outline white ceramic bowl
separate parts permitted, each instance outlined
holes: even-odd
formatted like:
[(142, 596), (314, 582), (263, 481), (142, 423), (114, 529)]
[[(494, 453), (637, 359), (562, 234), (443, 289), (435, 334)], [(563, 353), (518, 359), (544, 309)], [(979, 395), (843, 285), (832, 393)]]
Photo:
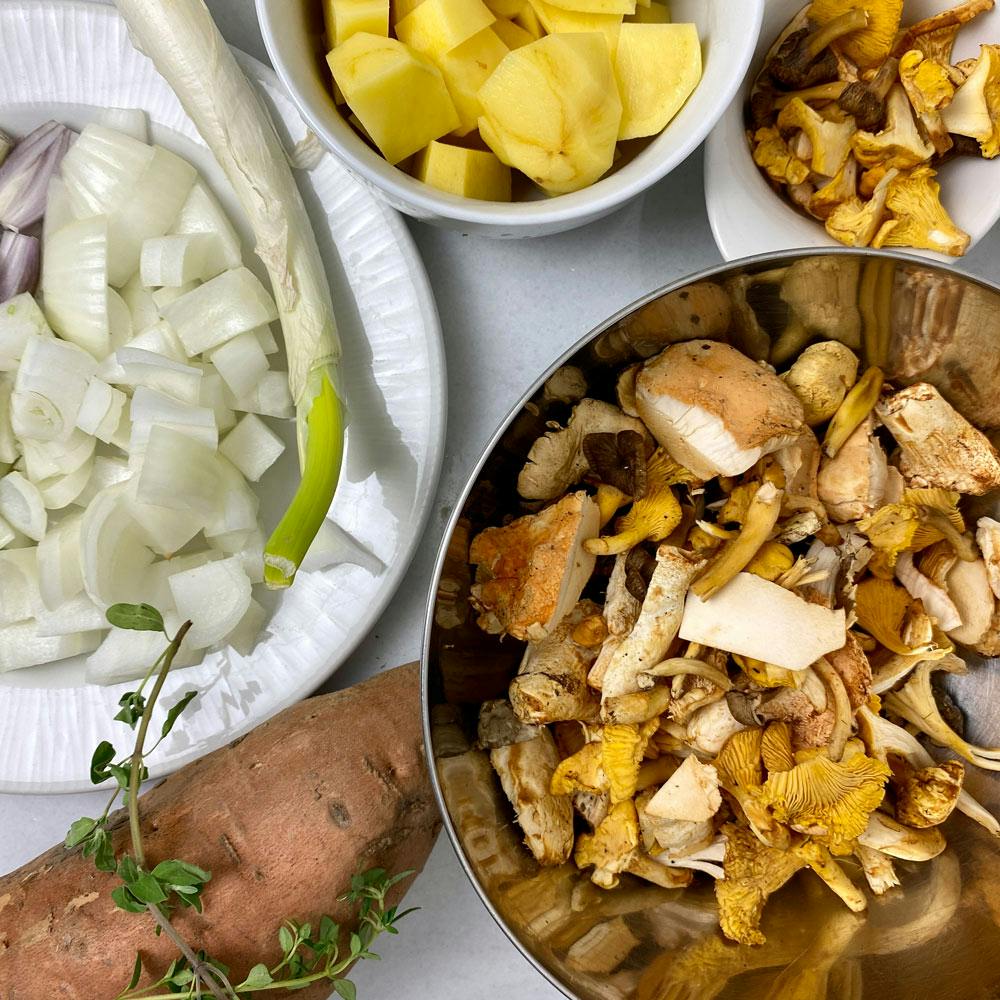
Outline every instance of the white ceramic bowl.
[(271, 61), (306, 121), (323, 143), (355, 174), (394, 207), (421, 220), (484, 235), (511, 238), (544, 235), (570, 229), (606, 215), (652, 185), (682, 162), (705, 138), (740, 88), (756, 45), (763, 15), (764, 0), (671, 0), (673, 20), (696, 22), (703, 42), (704, 76), (695, 92), (667, 128), (629, 162), (587, 189), (551, 198), (513, 203), (489, 202), (463, 198), (438, 191), (395, 168), (373, 151), (355, 132), (337, 110), (331, 98), (322, 29), (321, 0), (255, 0), (262, 32)]
[[(773, 191), (752, 159), (745, 132), (744, 108), (750, 86), (775, 38), (804, 5), (802, 0), (768, 0), (750, 74), (708, 138), (705, 155), (705, 182), (708, 219), (721, 255), (727, 260), (794, 248), (838, 246), (819, 222), (802, 215)], [(1000, 161), (958, 157), (941, 167), (938, 179), (941, 185), (942, 202), (954, 221), (971, 236), (970, 250), (1000, 218)], [(1000, 6), (964, 25), (958, 35), (954, 59), (978, 56), (980, 43), (1000, 43)], [(952, 0), (906, 0), (904, 20), (909, 24), (955, 4)], [(909, 250), (905, 251), (943, 262), (955, 263), (956, 259), (929, 251)]]

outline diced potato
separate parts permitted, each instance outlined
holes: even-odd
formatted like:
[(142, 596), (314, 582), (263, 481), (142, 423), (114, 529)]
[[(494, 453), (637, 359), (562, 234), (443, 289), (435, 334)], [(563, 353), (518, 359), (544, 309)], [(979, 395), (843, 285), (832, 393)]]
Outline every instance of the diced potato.
[(546, 32), (550, 34), (588, 32), (602, 32), (607, 40), (612, 59), (614, 59), (623, 15), (619, 14), (589, 13), (582, 13), (566, 10), (555, 6), (543, 0), (532, 0), (533, 6)]
[(486, 5), (498, 18), (503, 17), (509, 19), (516, 17), (519, 12), (528, 4), (528, 0), (484, 0)]
[(552, 34), (507, 54), (478, 94), (483, 108), (480, 130), (483, 139), (503, 162), (524, 172), (549, 193), (556, 194), (577, 190), (598, 180), (612, 164), (621, 115), (621, 107), (607, 44), (602, 33)]
[(388, 37), (389, 19), (389, 0), (324, 0), (324, 17), (329, 47), (333, 48), (348, 40), (354, 34), (362, 32)]
[(424, 0), (391, 0), (391, 23), (394, 30), (396, 24), (411, 13)]
[(524, 30), (535, 40), (544, 36), (545, 31), (534, 8), (530, 3), (526, 3), (519, 13), (512, 18), (513, 22)]
[(414, 176), (436, 188), (464, 197), (495, 201), (511, 201), (511, 172), (509, 167), (501, 162), (493, 153), (450, 145), (436, 141), (431, 143), (415, 157)]
[(464, 135), (476, 129), (481, 110), (477, 93), (509, 50), (491, 28), (486, 28), (450, 51), (438, 57), (437, 61), (461, 121), (457, 134)]
[(424, 0), (420, 5), (396, 25), (396, 33), (399, 40), (434, 59), (448, 52), (491, 25), (496, 18), (481, 0)]
[(362, 123), (355, 113), (351, 113), (348, 117), (348, 121), (361, 137), (374, 146), (375, 144)]
[(655, 24), (667, 24), (671, 22), (670, 12), (666, 5), (655, 0), (647, 0), (646, 4), (638, 4), (635, 14), (626, 18), (626, 23)]
[(528, 44), (535, 40), (533, 36), (523, 28), (509, 19), (502, 17), (498, 17), (491, 28), (507, 47), (512, 50)]
[(700, 80), (702, 71), (701, 48), (696, 26), (692, 24), (630, 24), (621, 27), (615, 65), (615, 72), (623, 107), (619, 138), (628, 139), (658, 134), (678, 112)]
[(636, 8), (636, 0), (548, 0), (553, 5), (572, 12), (597, 14), (618, 14), (622, 15), (633, 14)]
[(328, 55), (330, 68), (349, 105), (385, 158), (394, 164), (458, 127), (460, 120), (439, 69), (428, 60), (399, 41), (366, 33), (358, 33)]

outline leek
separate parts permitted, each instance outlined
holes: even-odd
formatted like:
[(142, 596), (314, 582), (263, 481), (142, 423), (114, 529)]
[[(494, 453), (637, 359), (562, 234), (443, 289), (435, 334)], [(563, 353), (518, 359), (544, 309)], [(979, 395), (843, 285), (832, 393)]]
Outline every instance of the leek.
[(336, 385), (340, 348), (328, 282), (302, 199), (291, 173), (284, 150), (264, 105), (238, 66), (202, 0), (116, 0), (132, 36), (171, 85), (180, 102), (225, 171), (251, 223), (257, 241), (256, 250), (269, 272), (282, 325), (289, 364), (289, 385), (296, 407), (302, 477), (296, 495), (265, 548), (265, 580), (270, 587), (287, 587), (328, 512), (339, 477), (343, 448), (343, 409)]

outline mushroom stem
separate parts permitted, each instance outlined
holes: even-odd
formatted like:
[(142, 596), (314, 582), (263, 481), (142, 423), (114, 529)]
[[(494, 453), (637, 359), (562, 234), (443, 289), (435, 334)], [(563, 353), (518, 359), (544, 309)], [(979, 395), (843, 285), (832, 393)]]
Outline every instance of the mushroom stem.
[(967, 562), (976, 562), (980, 557), (978, 551), (970, 538), (965, 534), (959, 531), (945, 514), (937, 509), (921, 505), (918, 509), (921, 518), (927, 526), (931, 527), (938, 531), (950, 545), (960, 560)]
[(724, 691), (732, 689), (732, 683), (727, 675), (722, 671), (701, 660), (684, 657), (673, 657), (663, 661), (643, 672), (648, 676), (657, 678), (684, 675), (694, 675), (709, 680)]
[(838, 762), (842, 759), (845, 747), (851, 732), (852, 713), (849, 698), (843, 680), (826, 657), (822, 657), (814, 664), (813, 669), (823, 682), (832, 699), (834, 712), (834, 725), (827, 748), (827, 753), (831, 760)]
[(872, 367), (867, 370), (846, 396), (831, 420), (824, 438), (823, 445), (825, 454), (831, 458), (835, 457), (841, 448), (871, 412), (879, 398), (884, 382), (884, 374), (880, 368)]
[(852, 8), (828, 22), (810, 35), (806, 44), (806, 49), (813, 60), (832, 43), (844, 36), (867, 27), (869, 23), (869, 14), (862, 8)]
[(797, 97), (807, 103), (814, 101), (831, 100), (837, 100), (848, 85), (845, 81), (836, 81), (803, 89), (798, 91), (782, 93), (773, 99), (773, 108), (778, 111)]
[(759, 488), (748, 506), (741, 532), (737, 538), (727, 542), (692, 585), (692, 591), (705, 601), (741, 572), (768, 538), (778, 519), (784, 491), (765, 481)]
[(899, 60), (891, 56), (884, 61), (873, 79), (869, 82), (856, 81), (850, 84), (843, 90), (838, 102), (843, 111), (854, 116), (859, 128), (869, 131), (878, 131), (884, 122), (886, 115), (886, 98), (892, 86), (898, 78)]

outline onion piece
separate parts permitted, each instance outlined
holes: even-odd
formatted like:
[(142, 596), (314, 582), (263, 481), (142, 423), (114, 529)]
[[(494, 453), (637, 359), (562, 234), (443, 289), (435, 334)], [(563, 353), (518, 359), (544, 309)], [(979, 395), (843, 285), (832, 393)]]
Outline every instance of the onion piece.
[(36, 541), (40, 540), (45, 534), (47, 523), (47, 514), (42, 497), (37, 487), (17, 471), (9, 473), (0, 480), (0, 515), (14, 528)]
[(155, 390), (140, 385), (134, 392), (130, 409), (130, 416), (132, 424), (128, 450), (133, 459), (141, 456), (145, 449), (152, 425), (163, 424), (182, 432), (214, 449), (218, 447), (218, 431), (213, 411), (205, 407), (195, 406), (181, 402)]
[(138, 271), (120, 290), (121, 297), (130, 311), (134, 331), (143, 331), (160, 321), (159, 312), (152, 295), (148, 289), (144, 288), (141, 282)]
[(54, 476), (40, 481), (36, 484), (41, 495), (45, 506), (49, 510), (61, 510), (73, 503), (84, 490), (89, 480), (93, 462), (92, 454), (87, 460), (76, 469), (67, 473)]
[(206, 520), (205, 516), (191, 510), (177, 509), (142, 502), (136, 498), (137, 478), (130, 481), (129, 498), (129, 513), (137, 526), (145, 544), (156, 553), (170, 559), (204, 528)]
[(223, 433), (231, 429), (236, 424), (236, 415), (226, 402), (227, 394), (225, 385), (221, 377), (210, 364), (206, 364), (201, 382), (199, 402), (201, 406), (212, 409), (215, 415), (216, 422), (219, 432)]
[(216, 452), (179, 429), (160, 424), (151, 426), (135, 489), (135, 499), (140, 502), (202, 516), (202, 521), (215, 515), (220, 505), (220, 491), (221, 477)]
[(86, 508), (96, 495), (104, 489), (117, 483), (127, 481), (133, 473), (125, 459), (101, 455), (97, 455), (94, 459), (90, 476), (83, 491), (74, 501), (76, 505)]
[(140, 260), (140, 277), (142, 284), (148, 287), (178, 287), (196, 279), (214, 276), (218, 271), (206, 274), (206, 261), (212, 249), (212, 238), (205, 234), (187, 234), (156, 237), (146, 240), (142, 246)]
[(19, 437), (41, 441), (67, 440), (72, 434), (89, 379), (98, 367), (92, 357), (74, 345), (51, 337), (28, 334), (15, 380), (11, 404), (11, 414), (14, 431)]
[(241, 398), (228, 398), (226, 403), (236, 410), (284, 419), (290, 419), (294, 414), (294, 407), (288, 384), (287, 373), (273, 370), (265, 373), (254, 388)]
[(200, 385), (202, 374), (202, 368), (169, 359), (160, 354), (134, 347), (122, 347), (114, 354), (122, 373), (115, 378), (116, 384), (134, 387), (144, 386), (172, 397), (184, 403), (197, 404), (200, 398)]
[(108, 282), (117, 288), (125, 284), (138, 268), (142, 245), (147, 239), (163, 235), (169, 231), (186, 199), (197, 175), (193, 166), (180, 157), (158, 146), (152, 146), (153, 155), (129, 196), (121, 205), (108, 212)]
[(58, 476), (68, 475), (90, 460), (94, 453), (96, 442), (94, 438), (75, 429), (66, 441), (38, 442), (28, 439), (22, 441), (25, 474), (35, 485)]
[(97, 631), (79, 632), (70, 635), (42, 637), (37, 634), (36, 622), (30, 619), (0, 629), (0, 673), (52, 662), (93, 651), (100, 645), (102, 633)]
[(13, 377), (5, 373), (0, 373), (0, 464), (11, 464), (16, 461), (20, 454), (20, 450), (13, 431), (10, 412), (10, 403), (14, 382)]
[(6, 548), (18, 537), (18, 533), (0, 516), (0, 551)]
[(165, 286), (155, 290), (150, 293), (160, 317), (166, 306), (199, 287), (201, 283), (198, 279), (177, 287)]
[(208, 563), (203, 566), (174, 574), (169, 577), (169, 585), (178, 614), (193, 623), (187, 638), (192, 647), (205, 648), (221, 641), (238, 626), (249, 608), (251, 597), (251, 582), (238, 556)]
[(263, 554), (265, 539), (259, 526), (248, 530), (239, 530), (205, 537), (210, 548), (222, 554), (239, 557), (252, 583), (256, 584), (263, 582), (263, 573), (264, 569)]
[(217, 460), (220, 477), (220, 493), (221, 503), (216, 513), (207, 523), (204, 530), (210, 545), (215, 536), (230, 534), (234, 532), (249, 532), (258, 529), (258, 518), (259, 498), (248, 485), (240, 472), (224, 456), (219, 455)]
[(20, 361), (29, 336), (33, 334), (37, 336), (51, 338), (53, 335), (44, 315), (31, 294), (26, 292), (17, 295), (0, 304), (0, 371), (16, 371)]
[(0, 627), (31, 618), (41, 603), (38, 572), (36, 561), (36, 549), (32, 547), (0, 550)]
[(258, 417), (252, 414), (246, 414), (226, 436), (219, 446), (220, 453), (230, 461), (246, 479), (254, 482), (258, 481), (266, 470), (278, 459), (285, 449), (284, 442)]
[(209, 359), (235, 398), (239, 397), (251, 391), (269, 367), (267, 358), (254, 332), (248, 331), (229, 340), (209, 353)]
[(85, 127), (63, 160), (61, 170), (72, 209), (77, 218), (111, 214), (131, 195), (154, 156), (153, 148), (132, 136), (103, 124), (92, 123)]
[(181, 363), (186, 363), (187, 357), (179, 340), (172, 329), (166, 321), (157, 319), (154, 323), (141, 331), (125, 346), (151, 352)]
[(153, 559), (153, 553), (143, 544), (140, 532), (128, 513), (127, 483), (120, 483), (107, 488), (96, 495), (84, 513), (81, 528), (82, 557), (81, 562), (85, 590), (93, 601), (103, 609), (117, 602), (134, 600), (146, 568)]
[(103, 611), (94, 604), (86, 594), (82, 593), (53, 610), (40, 609), (35, 616), (36, 634), (40, 637), (66, 636), (81, 632), (105, 630), (108, 626), (107, 619)]
[(224, 210), (203, 181), (199, 180), (194, 185), (174, 225), (172, 232), (179, 235), (201, 233), (211, 236), (212, 244), (206, 260), (206, 272), (202, 277), (207, 278), (228, 269), (239, 268), (242, 264), (242, 248), (241, 241)]
[(43, 606), (49, 611), (53, 611), (82, 592), (84, 585), (82, 569), (82, 550), (81, 539), (82, 513), (77, 513), (65, 518), (47, 533), (37, 546), (37, 563), (40, 597)]
[(279, 346), (277, 341), (272, 332), (270, 325), (263, 325), (256, 328), (253, 332), (265, 355), (269, 356), (278, 352)]
[(148, 120), (145, 110), (138, 108), (104, 108), (98, 113), (97, 123), (118, 133), (129, 136), (143, 143), (149, 143), (149, 131)]
[(95, 377), (91, 377), (88, 382), (76, 421), (77, 427), (83, 432), (93, 436), (105, 443), (109, 443), (118, 427), (127, 399), (126, 394)]
[(40, 245), (36, 237), (5, 230), (0, 235), (0, 303), (22, 293), (35, 291), (38, 281), (40, 258)]
[(69, 149), (75, 133), (62, 124), (50, 121), (37, 128), (17, 143), (0, 167), (0, 225), (12, 230), (25, 230), (40, 222), (45, 209), (49, 182)]
[(161, 313), (174, 329), (190, 357), (213, 348), (242, 333), (277, 319), (277, 311), (273, 300), (259, 280), (248, 268), (241, 267), (220, 274), (162, 308)]
[(140, 590), (143, 600), (166, 613), (167, 609), (174, 609), (174, 599), (169, 586), (169, 579), (171, 575), (202, 566), (223, 558), (221, 553), (209, 549), (205, 549), (154, 562), (148, 569)]
[(45, 244), (42, 265), (42, 288), (44, 295), (44, 311), (52, 329), (66, 340), (78, 345), (98, 359), (105, 357), (110, 345), (108, 310), (108, 225), (105, 216), (97, 216), (70, 223), (49, 236)]
[[(121, 683), (143, 677), (163, 651), (163, 634), (112, 628), (104, 637), (99, 646), (85, 662), (85, 683), (105, 685)], [(174, 660), (173, 669), (189, 666), (199, 661), (200, 656), (189, 649), (185, 641)]]
[(230, 647), (242, 656), (249, 656), (257, 645), (267, 616), (265, 609), (256, 601), (251, 598), (248, 608), (243, 617), (234, 629), (225, 638), (220, 645)]
[(43, 245), (46, 245), (51, 235), (76, 219), (70, 200), (67, 187), (61, 177), (55, 176), (50, 179), (48, 187), (42, 233)]
[(108, 303), (109, 350), (116, 350), (125, 345), (132, 339), (133, 333), (132, 317), (128, 307), (122, 298), (114, 289), (109, 287), (107, 291)]
[(385, 564), (376, 556), (361, 545), (347, 532), (333, 521), (327, 518), (317, 533), (307, 553), (300, 566), (301, 570), (310, 572), (320, 570), (343, 563), (348, 563), (361, 567), (376, 577), (386, 569)]

